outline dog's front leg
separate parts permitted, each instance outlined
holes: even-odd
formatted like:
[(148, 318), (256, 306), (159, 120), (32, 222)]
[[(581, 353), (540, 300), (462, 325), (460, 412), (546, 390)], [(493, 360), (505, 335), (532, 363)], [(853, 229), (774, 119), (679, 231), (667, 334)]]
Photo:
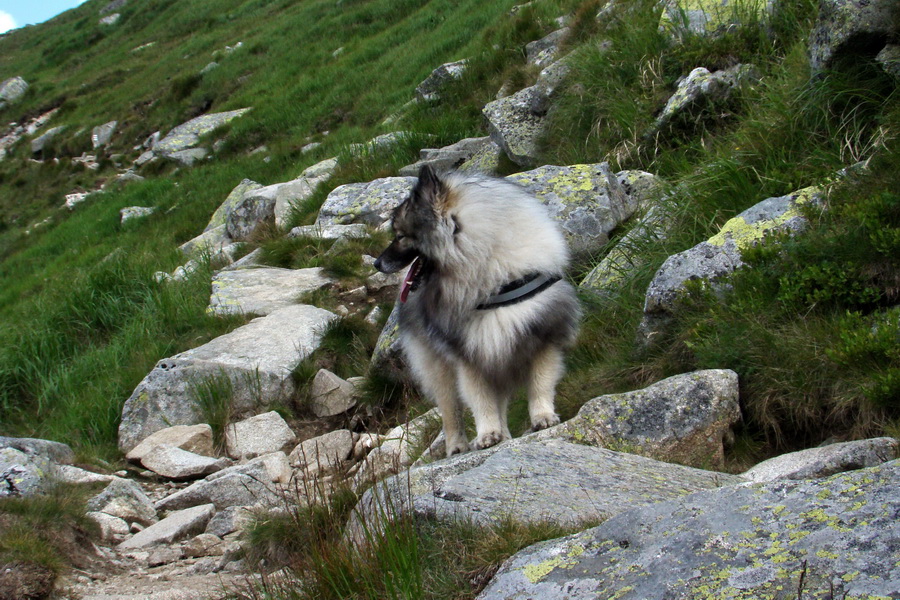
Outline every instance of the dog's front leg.
[(473, 413), (476, 427), (476, 437), (472, 444), (475, 449), (482, 449), (493, 446), (511, 437), (506, 422), (505, 408), (508, 403), (497, 396), (492, 388), (482, 375), (465, 365), (460, 365), (458, 372), (459, 391), (464, 401)]
[(552, 346), (545, 349), (536, 355), (533, 362), (528, 387), (528, 408), (533, 431), (545, 429), (558, 424), (560, 420), (554, 409), (555, 390), (564, 370), (563, 354), (559, 348)]

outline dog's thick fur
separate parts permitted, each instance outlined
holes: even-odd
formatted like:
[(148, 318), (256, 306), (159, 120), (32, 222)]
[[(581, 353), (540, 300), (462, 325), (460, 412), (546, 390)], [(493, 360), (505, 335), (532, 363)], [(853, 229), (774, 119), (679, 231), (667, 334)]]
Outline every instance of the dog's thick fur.
[(465, 435), (461, 399), (474, 415), (476, 428), (475, 449), (487, 448), (511, 437), (507, 422), (507, 406), (511, 395), (521, 386), (527, 386), (529, 414), (533, 430), (544, 429), (560, 422), (554, 408), (555, 389), (563, 371), (563, 350), (575, 340), (581, 312), (572, 286), (563, 279), (520, 302), (493, 308), (477, 308), (505, 285), (536, 272), (561, 278), (568, 263), (568, 250), (563, 235), (539, 201), (517, 185), (501, 180), (455, 174), (438, 175), (429, 167), (424, 167), (410, 196), (394, 211), (392, 224), (395, 238), (374, 264), (382, 272), (395, 273), (414, 261), (412, 290), (400, 309), (400, 340), (407, 362), (422, 391), (436, 403), (442, 415), (448, 456), (471, 449)]

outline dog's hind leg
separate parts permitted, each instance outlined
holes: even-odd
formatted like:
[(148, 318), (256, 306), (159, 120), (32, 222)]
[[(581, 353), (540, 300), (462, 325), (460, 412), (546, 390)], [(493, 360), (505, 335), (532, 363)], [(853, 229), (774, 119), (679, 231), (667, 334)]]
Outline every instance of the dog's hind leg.
[(413, 338), (406, 338), (404, 344), (406, 357), (423, 393), (437, 406), (441, 414), (446, 446), (446, 455), (450, 456), (470, 451), (465, 430), (463, 406), (460, 400), (453, 366), (435, 353), (426, 345)]
[(528, 408), (533, 431), (541, 430), (558, 424), (560, 420), (554, 409), (554, 402), (556, 386), (562, 376), (564, 367), (562, 350), (555, 346), (548, 346), (536, 355), (533, 362), (528, 387)]
[(493, 446), (511, 437), (506, 422), (506, 416), (504, 410), (507, 405), (506, 401), (498, 397), (491, 385), (481, 374), (465, 365), (460, 365), (458, 372), (458, 380), (459, 390), (465, 403), (469, 406), (473, 414), (476, 427), (476, 438), (472, 444), (475, 449), (481, 449)]

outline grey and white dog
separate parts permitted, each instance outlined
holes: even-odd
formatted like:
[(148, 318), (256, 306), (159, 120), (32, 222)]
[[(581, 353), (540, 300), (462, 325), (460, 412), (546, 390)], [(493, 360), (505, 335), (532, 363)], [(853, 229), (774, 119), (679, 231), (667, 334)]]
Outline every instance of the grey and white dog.
[(394, 240), (375, 262), (375, 267), (384, 273), (395, 273), (412, 263), (400, 293), (399, 338), (409, 366), (421, 390), (435, 402), (442, 415), (448, 456), (470, 450), (463, 422), (463, 402), (473, 412), (476, 428), (475, 449), (487, 448), (511, 437), (507, 422), (507, 407), (512, 393), (527, 385), (529, 414), (533, 431), (560, 423), (554, 408), (555, 388), (563, 373), (563, 350), (575, 340), (581, 311), (573, 287), (562, 278), (568, 263), (568, 249), (562, 233), (539, 201), (519, 186), (503, 180), (452, 173), (440, 175), (427, 166), (422, 168), (415, 188), (393, 213)]

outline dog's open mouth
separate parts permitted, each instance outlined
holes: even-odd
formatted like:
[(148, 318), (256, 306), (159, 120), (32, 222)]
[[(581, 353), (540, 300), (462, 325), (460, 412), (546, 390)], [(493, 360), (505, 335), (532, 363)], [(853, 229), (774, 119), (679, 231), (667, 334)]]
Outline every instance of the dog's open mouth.
[(425, 267), (427, 259), (420, 255), (415, 258), (411, 264), (402, 285), (400, 293), (400, 301), (405, 303), (410, 292), (416, 290), (421, 283), (426, 270)]

